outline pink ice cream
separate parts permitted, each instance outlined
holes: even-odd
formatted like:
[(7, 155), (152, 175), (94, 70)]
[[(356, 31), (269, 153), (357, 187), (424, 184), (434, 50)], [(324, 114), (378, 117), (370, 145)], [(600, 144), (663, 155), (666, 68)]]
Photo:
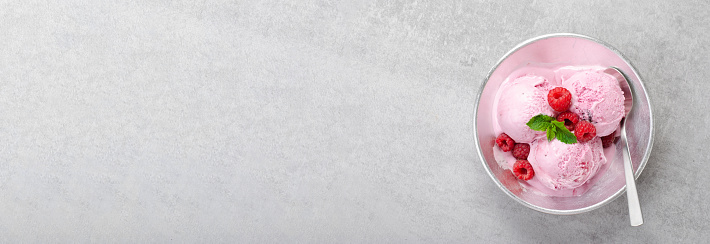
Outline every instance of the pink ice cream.
[[(583, 195), (598, 179), (597, 174), (608, 168), (607, 159), (615, 156), (615, 147), (603, 148), (600, 137), (614, 133), (619, 127), (619, 123), (624, 115), (624, 97), (616, 79), (602, 72), (604, 68), (591, 66), (583, 67), (521, 67), (512, 73), (501, 86), (494, 103), (494, 129), (497, 134), (505, 133), (517, 143), (527, 143), (531, 146), (527, 159), (534, 172), (533, 178), (521, 182), (521, 186), (529, 186), (546, 195), (560, 197)], [(546, 131), (532, 131), (526, 124), (534, 115), (543, 114), (554, 117), (559, 114), (550, 107), (547, 100), (547, 94), (553, 87), (565, 87), (572, 95), (570, 111), (579, 115), (581, 120), (588, 120), (596, 127), (596, 137), (589, 141), (566, 144), (556, 138), (550, 141), (546, 137)], [(513, 170), (516, 160), (511, 152), (504, 152), (496, 147), (494, 155), (502, 167)]]
[(505, 84), (501, 89), (496, 111), (496, 118), (501, 130), (510, 136), (515, 141), (521, 143), (530, 143), (537, 137), (546, 133), (544, 132), (534, 131), (525, 124), (534, 116), (542, 113), (551, 116), (555, 116), (554, 111), (547, 103), (547, 94), (552, 87), (548, 80), (540, 76), (523, 76)]
[(568, 79), (562, 82), (562, 86), (572, 93), (572, 104), (569, 110), (579, 115), (581, 120), (588, 120), (595, 126), (597, 136), (605, 136), (614, 132), (618, 128), (620, 120), (624, 117), (624, 97), (616, 79), (612, 76), (604, 73), (592, 71), (584, 71), (575, 74)]
[(604, 154), (600, 137), (597, 137), (585, 143), (566, 144), (556, 140), (549, 141), (544, 139), (536, 140), (531, 144), (531, 151), (528, 160), (533, 167), (535, 174), (534, 178), (544, 186), (555, 191), (563, 191), (567, 189), (574, 189), (580, 187), (589, 181), (607, 160)]

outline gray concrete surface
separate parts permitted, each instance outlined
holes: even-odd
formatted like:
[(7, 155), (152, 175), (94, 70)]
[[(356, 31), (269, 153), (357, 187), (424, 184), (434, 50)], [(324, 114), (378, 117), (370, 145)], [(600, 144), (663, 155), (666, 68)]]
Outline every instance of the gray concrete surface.
[[(479, 242), (516, 243), (610, 242), (631, 243), (706, 242), (709, 236), (708, 131), (710, 100), (709, 2), (705, 1), (640, 1), (636, 3), (536, 1), (527, 4), (516, 1), (382, 1), (361, 4), (348, 1), (173, 1), (118, 3), (111, 1), (0, 1), (0, 243), (94, 242), (355, 243)], [(482, 80), (492, 65), (514, 45), (533, 36), (558, 32), (573, 32), (603, 39), (625, 53), (643, 75), (655, 107), (657, 131), (652, 157), (638, 183), (646, 223), (634, 229), (628, 223), (625, 197), (592, 212), (573, 216), (556, 216), (536, 212), (512, 201), (491, 182), (474, 151), (472, 119), (474, 100)]]

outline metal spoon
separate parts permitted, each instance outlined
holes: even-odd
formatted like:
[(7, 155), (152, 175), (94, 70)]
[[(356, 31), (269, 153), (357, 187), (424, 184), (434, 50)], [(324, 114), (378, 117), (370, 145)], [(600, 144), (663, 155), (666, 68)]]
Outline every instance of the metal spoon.
[(626, 116), (622, 119), (620, 129), (620, 142), (622, 145), (622, 152), (624, 163), (626, 186), (626, 191), (627, 195), (630, 221), (631, 226), (639, 226), (643, 224), (643, 219), (637, 191), (635, 181), (632, 163), (630, 156), (625, 124), (633, 106), (633, 86), (629, 83), (625, 74), (619, 69), (613, 66), (606, 69), (604, 72), (613, 76), (619, 81), (619, 84), (624, 95), (625, 114)]

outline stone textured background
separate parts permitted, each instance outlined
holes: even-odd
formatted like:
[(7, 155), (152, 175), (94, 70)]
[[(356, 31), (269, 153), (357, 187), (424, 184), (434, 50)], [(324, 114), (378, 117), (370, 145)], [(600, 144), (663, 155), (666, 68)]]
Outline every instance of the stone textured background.
[[(708, 141), (710, 56), (710, 4), (706, 1), (638, 1), (634, 3), (613, 3), (606, 1), (437, 1), (350, 3), (346, 1), (164, 1), (117, 3), (113, 1), (0, 1), (0, 242), (304, 242), (311, 243), (366, 242), (594, 242), (705, 242), (709, 238)], [(504, 53), (523, 40), (554, 32), (573, 32), (602, 39), (624, 52), (644, 78), (654, 106), (656, 129), (654, 150), (638, 184), (646, 224), (638, 228), (629, 227), (625, 197), (592, 212), (571, 216), (555, 216), (532, 211), (508, 198), (488, 177), (474, 148), (472, 123), (474, 99), (486, 73)]]

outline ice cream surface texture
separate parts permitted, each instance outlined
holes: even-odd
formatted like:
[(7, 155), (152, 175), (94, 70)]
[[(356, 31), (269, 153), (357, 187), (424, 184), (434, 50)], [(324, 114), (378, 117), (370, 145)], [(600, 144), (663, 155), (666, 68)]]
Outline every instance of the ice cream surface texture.
[(623, 93), (616, 79), (611, 75), (599, 72), (589, 71), (584, 71), (575, 74), (566, 80), (562, 81), (562, 86), (570, 91), (572, 95), (572, 104), (569, 110), (579, 115), (581, 119), (589, 121), (596, 127), (596, 132), (598, 136), (605, 136), (614, 132), (618, 127), (620, 122), (624, 115), (624, 98)]
[(501, 94), (505, 95), (499, 97), (496, 114), (498, 123), (501, 129), (517, 142), (522, 143), (529, 143), (538, 137), (546, 132), (534, 131), (525, 124), (534, 116), (542, 113), (550, 116), (554, 116), (554, 111), (551, 107), (547, 105), (547, 94), (552, 87), (550, 83), (545, 77), (531, 75), (517, 78), (501, 87)]
[[(534, 170), (534, 176), (526, 181), (520, 180), (524, 188), (533, 188), (542, 194), (558, 197), (577, 196), (583, 194), (594, 184), (598, 174), (608, 168), (608, 160), (613, 158), (616, 152), (615, 147), (603, 148), (601, 137), (614, 133), (619, 127), (619, 123), (624, 115), (624, 97), (617, 80), (613, 76), (603, 73), (604, 67), (577, 67), (566, 66), (557, 68), (543, 67), (524, 67), (515, 71), (502, 83), (494, 102), (494, 130), (497, 135), (506, 134), (517, 143), (526, 143), (531, 145), (527, 160)], [(577, 114), (580, 120), (589, 121), (596, 129), (596, 136), (590, 140), (567, 144), (557, 138), (548, 139), (545, 131), (534, 131), (526, 124), (533, 117), (540, 114), (555, 117), (561, 112), (554, 111), (548, 102), (548, 94), (554, 87), (564, 87), (572, 95), (571, 105), (567, 111)], [(511, 153), (496, 149), (494, 155), (501, 166), (512, 170), (516, 162), (523, 159), (513, 157)]]
[(563, 143), (558, 140), (535, 140), (531, 145), (531, 152), (528, 159), (535, 170), (537, 179), (541, 184), (548, 188), (555, 190), (572, 189), (580, 187), (590, 179), (607, 160), (604, 154), (600, 138), (597, 137), (590, 141), (583, 143), (567, 144)]

